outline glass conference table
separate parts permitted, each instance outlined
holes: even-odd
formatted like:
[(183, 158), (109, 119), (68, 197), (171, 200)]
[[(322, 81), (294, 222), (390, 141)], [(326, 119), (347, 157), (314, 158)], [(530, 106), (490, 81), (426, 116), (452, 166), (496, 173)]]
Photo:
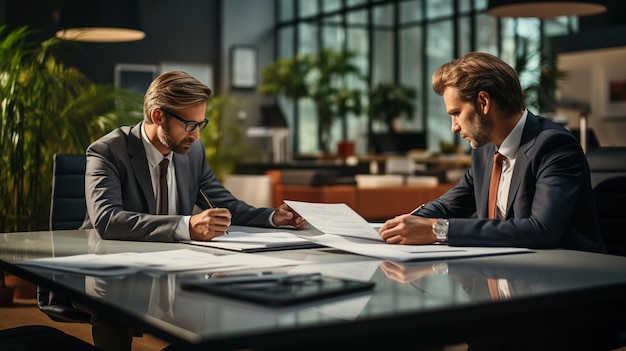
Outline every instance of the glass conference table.
[[(626, 320), (626, 258), (566, 250), (540, 250), (524, 253), (400, 263), (352, 254), (331, 248), (287, 250), (249, 254), (294, 260), (294, 264), (270, 269), (274, 272), (294, 273), (302, 269), (375, 283), (373, 290), (283, 307), (274, 307), (182, 289), (181, 283), (192, 280), (211, 279), (219, 274), (220, 270), (170, 273), (138, 272), (122, 276), (98, 276), (56, 272), (15, 264), (22, 260), (93, 253), (146, 252), (186, 249), (222, 255), (232, 252), (177, 243), (154, 243), (101, 240), (95, 231), (74, 231), (0, 233), (0, 268), (40, 285), (49, 287), (97, 313), (141, 332), (151, 334), (173, 344), (178, 349), (240, 350), (344, 349), (348, 346), (352, 349), (403, 349), (419, 350), (465, 342), (475, 342), (508, 337), (555, 341), (559, 346), (571, 343), (582, 345), (588, 336), (595, 338), (594, 346), (612, 339), (614, 323)], [(231, 227), (232, 230), (262, 230), (257, 228)], [(493, 282), (498, 287), (496, 296), (489, 288)], [(246, 273), (259, 273), (252, 268)]]

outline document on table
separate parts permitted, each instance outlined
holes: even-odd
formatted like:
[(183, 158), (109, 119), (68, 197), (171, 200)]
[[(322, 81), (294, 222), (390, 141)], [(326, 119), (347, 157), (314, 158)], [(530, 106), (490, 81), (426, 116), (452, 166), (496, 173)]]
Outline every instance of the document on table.
[(302, 264), (302, 262), (294, 260), (237, 253), (225, 255), (217, 255), (210, 253), (185, 249), (175, 250), (138, 253), (134, 252), (128, 252), (112, 254), (89, 254), (59, 257), (34, 259), (18, 262), (17, 265), (32, 266), (47, 270), (68, 272), (96, 276), (126, 275), (142, 271), (169, 272), (202, 270), (203, 271), (228, 271), (242, 269), (274, 267)]
[(383, 241), (375, 228), (356, 212), (344, 203), (314, 203), (285, 200), (284, 202), (305, 219), (310, 224), (325, 234), (330, 234), (350, 236), (372, 240)]
[(394, 261), (409, 261), (503, 254), (523, 252), (532, 252), (528, 249), (521, 248), (463, 247), (456, 247), (445, 245), (398, 245), (388, 244), (382, 240), (376, 228), (348, 206), (342, 203), (331, 204), (327, 203), (312, 203), (287, 200), (283, 201), (325, 235), (311, 236), (308, 240), (323, 245), (362, 255)]
[(185, 243), (200, 246), (211, 247), (243, 252), (259, 252), (290, 249), (317, 248), (322, 246), (306, 239), (288, 232), (269, 232), (249, 233), (240, 231), (236, 231), (225, 235), (214, 238), (210, 241), (185, 241)]

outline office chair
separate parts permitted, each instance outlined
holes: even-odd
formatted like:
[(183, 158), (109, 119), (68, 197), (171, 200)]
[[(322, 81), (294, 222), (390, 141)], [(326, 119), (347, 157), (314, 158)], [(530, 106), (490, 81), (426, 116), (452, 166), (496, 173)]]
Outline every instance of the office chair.
[[(54, 154), (54, 160), (52, 194), (50, 217), (50, 230), (61, 230), (78, 229), (84, 220), (86, 213), (86, 202), (84, 188), (84, 184), (86, 164), (86, 156), (82, 154)], [(54, 293), (51, 289), (37, 286), (37, 301), (39, 309), (51, 319), (58, 322), (89, 323), (91, 319), (91, 315), (76, 308), (69, 299)]]
[[(85, 180), (86, 158), (85, 154), (54, 154), (54, 161), (52, 195), (50, 217), (50, 230), (64, 230), (79, 229), (86, 216)], [(91, 323), (91, 315), (75, 307), (71, 300), (47, 288), (38, 286), (37, 293), (37, 300), (38, 308), (51, 319), (58, 322), (81, 323)], [(144, 334), (135, 330), (133, 336), (140, 337)]]
[(626, 233), (623, 232), (626, 225), (626, 176), (616, 176), (602, 181), (593, 188), (597, 209), (601, 234), (609, 253), (615, 255), (626, 256)]
[(54, 161), (52, 195), (50, 217), (50, 230), (78, 229), (84, 221), (86, 213), (86, 204), (84, 187), (86, 163), (86, 156), (83, 154), (54, 154)]

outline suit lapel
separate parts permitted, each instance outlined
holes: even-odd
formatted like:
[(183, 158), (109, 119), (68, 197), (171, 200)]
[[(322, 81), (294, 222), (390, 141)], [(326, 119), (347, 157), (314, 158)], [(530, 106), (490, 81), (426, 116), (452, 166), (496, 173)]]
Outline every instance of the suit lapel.
[(520, 146), (517, 152), (515, 164), (515, 169), (512, 175), (507, 204), (507, 218), (517, 195), (521, 182), (523, 176), (525, 172), (518, 171), (527, 169), (529, 159), (528, 154), (536, 139), (539, 128), (538, 118), (529, 111), (522, 135), (521, 139)]
[(148, 163), (145, 151), (141, 137), (141, 129), (144, 122), (140, 122), (131, 129), (128, 142), (128, 150), (130, 158), (130, 163), (137, 182), (143, 192), (144, 198), (148, 206), (148, 212), (156, 215), (156, 202), (152, 187), (152, 183), (149, 170), (146, 166)]

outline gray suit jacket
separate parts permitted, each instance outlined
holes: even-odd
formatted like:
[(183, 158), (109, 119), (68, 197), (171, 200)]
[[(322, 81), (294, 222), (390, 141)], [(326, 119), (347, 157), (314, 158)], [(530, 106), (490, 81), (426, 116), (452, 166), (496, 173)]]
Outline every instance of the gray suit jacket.
[(235, 198), (216, 178), (206, 160), (204, 145), (199, 141), (195, 142), (187, 154), (173, 154), (173, 160), (176, 171), (179, 215), (156, 215), (157, 205), (153, 192), (148, 163), (141, 137), (142, 122), (134, 126), (121, 127), (104, 136), (89, 146), (86, 152), (87, 163), (86, 168), (85, 188), (87, 207), (87, 217), (81, 229), (95, 228), (104, 239), (159, 241), (174, 241), (174, 231), (182, 215), (190, 215), (195, 205), (205, 210), (208, 206), (199, 194), (199, 189), (203, 189), (215, 206), (228, 208), (232, 215), (232, 224), (265, 227), (270, 227), (269, 218), (273, 210), (269, 208), (256, 208)]
[(521, 142), (517, 155), (511, 182), (505, 220), (487, 220), (488, 192), (495, 146), (489, 144), (472, 151), (471, 167), (457, 184), (438, 199), (429, 203), (420, 211), (419, 215), (434, 218), (449, 218), (449, 245), (462, 246), (487, 246), (541, 248), (561, 248), (595, 252), (606, 252), (598, 227), (598, 219), (590, 179), (589, 165), (580, 145), (572, 134), (563, 127), (548, 120), (529, 113), (524, 128)]

